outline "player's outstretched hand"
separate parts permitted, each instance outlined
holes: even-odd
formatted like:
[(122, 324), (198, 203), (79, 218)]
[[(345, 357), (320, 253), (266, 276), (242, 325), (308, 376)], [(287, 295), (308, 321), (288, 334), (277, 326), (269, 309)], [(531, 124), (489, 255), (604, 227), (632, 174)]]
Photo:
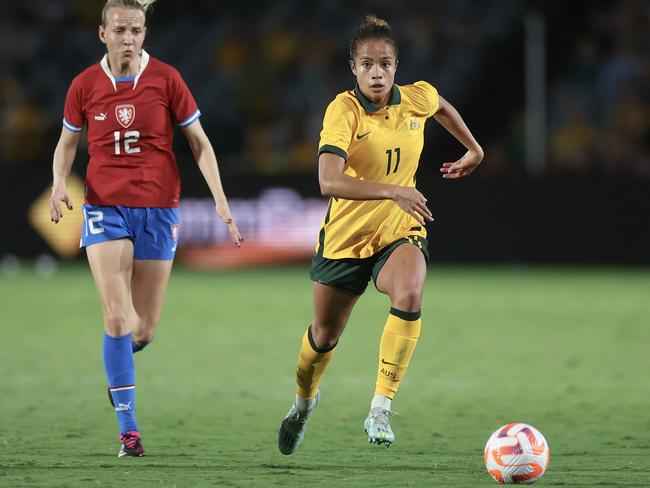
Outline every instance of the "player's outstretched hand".
[(469, 149), (461, 158), (455, 162), (447, 162), (443, 164), (440, 170), (444, 179), (456, 179), (470, 175), (483, 159), (483, 154)]
[(425, 225), (426, 221), (430, 222), (434, 220), (431, 212), (427, 206), (427, 199), (416, 188), (396, 186), (393, 199), (401, 209), (416, 219), (420, 224)]
[(234, 220), (226, 203), (225, 205), (216, 204), (216, 211), (220, 218), (225, 222), (228, 227), (231, 237), (235, 245), (239, 248), (244, 240), (239, 231)]
[(71, 200), (66, 191), (65, 187), (61, 188), (52, 188), (52, 194), (49, 201), (49, 207), (50, 211), (51, 221), (57, 224), (63, 216), (63, 212), (60, 205), (60, 202), (64, 202), (69, 210), (73, 210), (72, 200)]
[(232, 217), (230, 220), (224, 220), (228, 226), (228, 228), (234, 243), (239, 248), (244, 240), (239, 231)]

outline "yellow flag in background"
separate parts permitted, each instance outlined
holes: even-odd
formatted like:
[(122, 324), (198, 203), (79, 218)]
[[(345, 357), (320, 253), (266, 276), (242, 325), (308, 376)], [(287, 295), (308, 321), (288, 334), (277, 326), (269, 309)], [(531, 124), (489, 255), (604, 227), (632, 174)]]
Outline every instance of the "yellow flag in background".
[(48, 188), (33, 202), (28, 211), (28, 220), (34, 228), (46, 241), (55, 252), (62, 258), (72, 258), (80, 252), (79, 244), (83, 219), (82, 208), (84, 201), (84, 184), (76, 175), (71, 174), (67, 183), (68, 194), (72, 201), (73, 211), (68, 210), (64, 201), (60, 204), (63, 211), (63, 217), (56, 225), (50, 220), (49, 201), (52, 189)]

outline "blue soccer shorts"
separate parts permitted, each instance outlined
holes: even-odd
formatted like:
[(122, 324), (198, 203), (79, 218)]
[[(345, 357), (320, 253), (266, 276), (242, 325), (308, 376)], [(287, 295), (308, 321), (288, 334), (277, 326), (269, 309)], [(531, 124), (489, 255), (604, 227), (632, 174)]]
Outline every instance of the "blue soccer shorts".
[(147, 260), (173, 260), (178, 242), (179, 224), (180, 220), (178, 208), (140, 208), (120, 206), (101, 206), (84, 204), (83, 209), (83, 223), (80, 247), (84, 248), (91, 245), (112, 240), (127, 238), (133, 242), (134, 250), (134, 259)]

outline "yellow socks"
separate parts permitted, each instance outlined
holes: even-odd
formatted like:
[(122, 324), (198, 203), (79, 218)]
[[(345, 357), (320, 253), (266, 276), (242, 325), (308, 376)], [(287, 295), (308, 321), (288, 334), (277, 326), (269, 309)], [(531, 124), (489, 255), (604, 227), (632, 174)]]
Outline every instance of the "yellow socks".
[(302, 345), (298, 359), (296, 372), (297, 388), (297, 394), (304, 399), (312, 399), (316, 396), (320, 379), (324, 371), (332, 358), (336, 344), (324, 349), (317, 348), (312, 338), (311, 325), (303, 336)]
[(378, 373), (375, 393), (392, 399), (396, 392), (405, 373), (419, 337), (421, 326), (421, 312), (405, 312), (391, 308), (380, 343)]
[[(405, 312), (391, 308), (380, 342), (378, 373), (375, 393), (391, 399), (393, 398), (406, 371), (418, 340), (421, 328), (420, 311), (414, 312)], [(312, 399), (316, 396), (320, 379), (333, 356), (336, 344), (328, 348), (318, 348), (314, 343), (310, 326), (304, 335), (297, 363), (296, 373), (297, 393), (301, 398)]]

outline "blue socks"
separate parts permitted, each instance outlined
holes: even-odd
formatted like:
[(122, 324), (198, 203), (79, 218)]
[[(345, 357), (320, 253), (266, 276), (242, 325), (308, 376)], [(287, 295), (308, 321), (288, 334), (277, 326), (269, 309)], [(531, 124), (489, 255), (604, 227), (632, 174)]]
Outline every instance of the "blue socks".
[(104, 366), (109, 386), (117, 414), (120, 432), (122, 434), (131, 431), (139, 431), (135, 418), (135, 369), (133, 356), (131, 334), (119, 337), (114, 337), (104, 334), (103, 349)]

